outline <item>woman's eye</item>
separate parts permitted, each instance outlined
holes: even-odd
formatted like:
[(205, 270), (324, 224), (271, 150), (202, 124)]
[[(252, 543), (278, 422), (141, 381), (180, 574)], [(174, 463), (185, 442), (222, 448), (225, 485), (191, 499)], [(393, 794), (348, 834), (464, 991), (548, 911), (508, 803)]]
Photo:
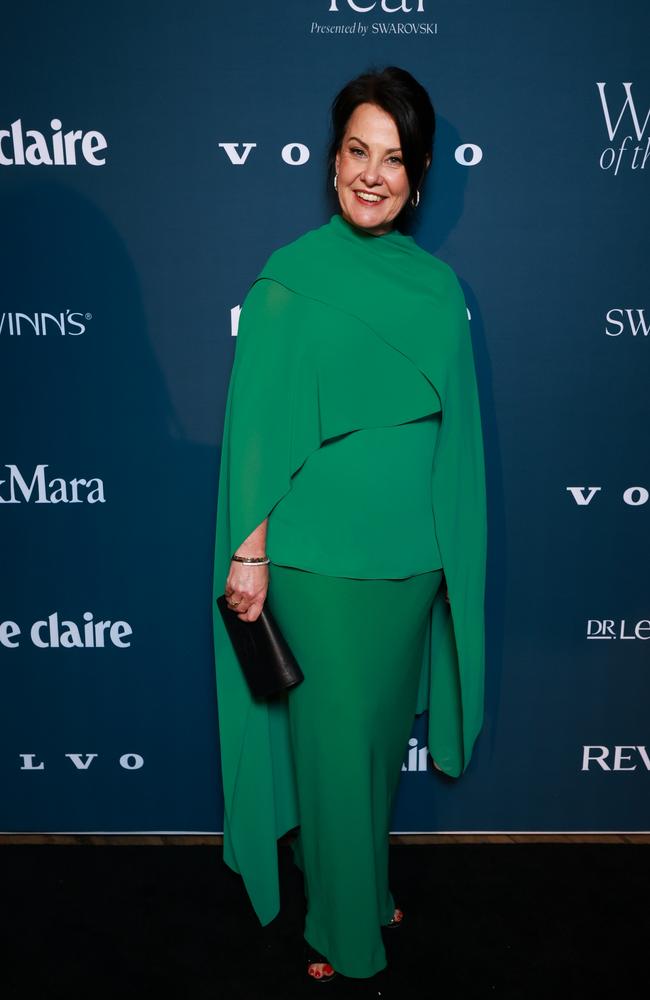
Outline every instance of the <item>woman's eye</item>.
[[(403, 160), (398, 156), (394, 155), (387, 158), (394, 163), (401, 164)], [(363, 154), (364, 152), (363, 150), (357, 147), (351, 147), (349, 151), (353, 154), (359, 153)]]

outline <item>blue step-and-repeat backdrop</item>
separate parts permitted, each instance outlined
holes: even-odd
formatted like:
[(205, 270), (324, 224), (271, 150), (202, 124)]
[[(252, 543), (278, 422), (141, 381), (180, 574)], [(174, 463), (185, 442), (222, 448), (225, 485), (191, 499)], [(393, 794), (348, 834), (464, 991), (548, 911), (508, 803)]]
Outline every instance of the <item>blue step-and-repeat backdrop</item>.
[(459, 782), (438, 774), (426, 752), (426, 715), (415, 720), (391, 829), (406, 831), (640, 831), (650, 829), (650, 579), (649, 339), (650, 15), (648, 4), (546, 0), (287, 0), (283, 3), (145, 0), (138, 3), (27, 3), (4, 11), (0, 99), (0, 527), (2, 538), (0, 625), (2, 832), (220, 833), (223, 829), (210, 597), (221, 434), (240, 303), (272, 249), (325, 222), (338, 206), (324, 184), (330, 101), (347, 81), (369, 67), (403, 66), (427, 87), (438, 115), (434, 165), (417, 212), (416, 241), (457, 270), (470, 312), (484, 425), (489, 501), (486, 718), (470, 767)]

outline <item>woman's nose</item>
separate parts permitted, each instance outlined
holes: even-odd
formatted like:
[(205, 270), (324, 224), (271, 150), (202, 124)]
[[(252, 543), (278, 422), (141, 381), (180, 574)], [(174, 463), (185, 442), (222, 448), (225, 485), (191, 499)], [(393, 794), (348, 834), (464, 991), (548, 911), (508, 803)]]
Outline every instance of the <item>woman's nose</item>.
[(375, 167), (369, 164), (362, 174), (362, 178), (368, 185), (375, 184), (381, 184), (382, 180), (379, 167)]

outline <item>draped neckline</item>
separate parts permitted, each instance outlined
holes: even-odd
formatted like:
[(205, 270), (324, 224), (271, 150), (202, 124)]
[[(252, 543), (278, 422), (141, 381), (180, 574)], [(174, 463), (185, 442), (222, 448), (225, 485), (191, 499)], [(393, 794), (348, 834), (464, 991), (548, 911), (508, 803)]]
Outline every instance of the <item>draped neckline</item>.
[(444, 395), (445, 372), (457, 335), (457, 314), (462, 295), (450, 267), (423, 249), (412, 237), (395, 230), (378, 237), (370, 236), (335, 212), (329, 220), (291, 243), (280, 247), (271, 254), (256, 280), (270, 278), (296, 292), (356, 318), (392, 347), (411, 360), (431, 383), (441, 399)]
[(334, 235), (350, 242), (365, 246), (380, 252), (384, 252), (389, 249), (396, 248), (402, 250), (412, 250), (417, 248), (415, 241), (412, 237), (395, 228), (387, 233), (376, 235), (366, 231), (345, 219), (341, 213), (333, 213), (327, 226)]

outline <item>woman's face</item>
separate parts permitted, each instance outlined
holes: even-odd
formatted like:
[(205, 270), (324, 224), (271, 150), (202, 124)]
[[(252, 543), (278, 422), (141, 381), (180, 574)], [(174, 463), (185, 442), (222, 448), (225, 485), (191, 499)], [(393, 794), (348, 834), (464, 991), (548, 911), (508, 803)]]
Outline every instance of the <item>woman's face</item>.
[[(394, 220), (400, 213), (410, 194), (408, 179), (403, 161), (398, 130), (394, 120), (387, 112), (373, 104), (365, 103), (357, 106), (348, 122), (340, 149), (336, 156), (337, 191), (343, 217), (348, 221), (374, 235), (381, 235), (390, 231)], [(376, 196), (364, 202), (359, 195), (360, 191)]]

